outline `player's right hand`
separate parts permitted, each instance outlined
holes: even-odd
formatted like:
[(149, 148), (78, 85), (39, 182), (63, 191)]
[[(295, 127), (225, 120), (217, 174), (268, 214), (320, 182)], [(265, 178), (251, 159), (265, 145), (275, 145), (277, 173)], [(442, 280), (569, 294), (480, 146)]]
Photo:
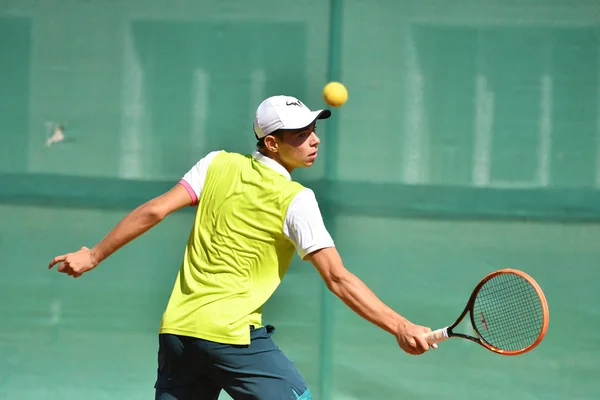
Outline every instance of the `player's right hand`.
[[(431, 329), (427, 327), (416, 325), (406, 320), (399, 324), (395, 335), (398, 343), (405, 352), (412, 355), (419, 355), (425, 353), (430, 347), (428, 343), (423, 337), (425, 334), (431, 332)], [(430, 346), (437, 349), (437, 344)]]
[(57, 268), (58, 272), (64, 273), (75, 278), (77, 278), (86, 272), (96, 267), (98, 264), (93, 255), (91, 250), (86, 247), (83, 247), (75, 252), (57, 256), (52, 259), (48, 266), (49, 270), (55, 265), (60, 263), (59, 267)]

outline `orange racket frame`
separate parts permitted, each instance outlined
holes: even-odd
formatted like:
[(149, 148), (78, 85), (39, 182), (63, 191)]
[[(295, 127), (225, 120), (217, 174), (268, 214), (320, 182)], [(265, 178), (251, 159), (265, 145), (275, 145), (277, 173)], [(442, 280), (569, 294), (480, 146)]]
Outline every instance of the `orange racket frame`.
[[(429, 333), (424, 336), (429, 344), (438, 343), (452, 337), (456, 337), (469, 340), (479, 344), (491, 351), (497, 354), (508, 356), (520, 355), (529, 352), (539, 345), (545, 336), (549, 325), (549, 309), (545, 295), (538, 283), (529, 275), (522, 271), (515, 269), (506, 268), (492, 272), (483, 278), (474, 289), (465, 308), (461, 314), (452, 325)], [(539, 334), (535, 341), (523, 349), (515, 350), (508, 350), (498, 349), (485, 341), (477, 330), (473, 313), (474, 304), (478, 294), (484, 284), (493, 278), (504, 274), (515, 274), (526, 280), (536, 292), (539, 299), (542, 310), (542, 325)], [(465, 317), (469, 312), (472, 325), (477, 337), (464, 334), (453, 331)]]

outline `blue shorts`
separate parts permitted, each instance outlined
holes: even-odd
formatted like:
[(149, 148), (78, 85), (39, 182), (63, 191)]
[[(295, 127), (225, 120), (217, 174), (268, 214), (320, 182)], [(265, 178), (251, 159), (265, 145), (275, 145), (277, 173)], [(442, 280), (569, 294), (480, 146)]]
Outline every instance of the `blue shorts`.
[(185, 336), (169, 334), (159, 334), (158, 366), (155, 396), (155, 400), (189, 400), (193, 399), (216, 400), (223, 389), (235, 400), (310, 400), (311, 396), (306, 384), (295, 366), (275, 344), (271, 338), (274, 329), (271, 325), (255, 329), (251, 328), (251, 345), (235, 345), (223, 344)]

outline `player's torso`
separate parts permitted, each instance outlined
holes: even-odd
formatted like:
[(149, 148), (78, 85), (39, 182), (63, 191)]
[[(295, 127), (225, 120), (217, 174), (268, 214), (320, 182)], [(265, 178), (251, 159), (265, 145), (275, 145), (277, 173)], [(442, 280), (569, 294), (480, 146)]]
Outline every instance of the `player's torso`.
[(223, 341), (223, 336), (232, 337), (234, 341), (246, 336), (247, 324), (261, 325), (261, 307), (277, 287), (286, 272), (295, 250), (293, 244), (284, 234), (283, 228), (287, 209), (294, 196), (301, 190), (302, 186), (289, 180), (277, 172), (248, 156), (223, 152), (215, 157), (208, 170), (192, 231), (189, 238), (183, 263), (167, 312), (181, 315), (171, 320), (172, 326), (179, 325), (195, 331), (209, 340), (212, 333)]

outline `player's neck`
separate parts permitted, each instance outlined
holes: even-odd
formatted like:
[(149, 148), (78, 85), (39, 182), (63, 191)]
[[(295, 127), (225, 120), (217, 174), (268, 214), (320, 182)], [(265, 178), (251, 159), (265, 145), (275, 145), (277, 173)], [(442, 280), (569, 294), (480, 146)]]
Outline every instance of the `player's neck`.
[(276, 153), (270, 152), (266, 150), (262, 150), (259, 152), (265, 156), (273, 160), (282, 166), (291, 174), (294, 169), (294, 168), (288, 166), (282, 161), (280, 156), (279, 153)]

